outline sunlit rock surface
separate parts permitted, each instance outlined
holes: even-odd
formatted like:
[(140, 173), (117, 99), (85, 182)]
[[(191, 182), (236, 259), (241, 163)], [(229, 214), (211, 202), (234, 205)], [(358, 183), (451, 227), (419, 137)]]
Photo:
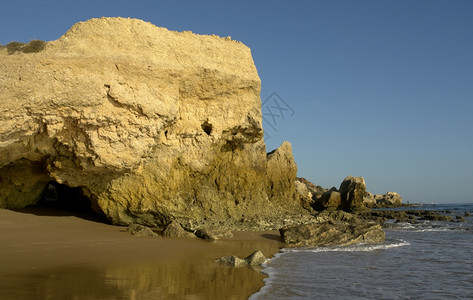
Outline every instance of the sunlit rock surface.
[(150, 226), (164, 226), (174, 219), (189, 230), (203, 225), (215, 226), (263, 228), (304, 213), (295, 189), (296, 168), (289, 143), (284, 143), (280, 149), (267, 156), (263, 136), (259, 78), (249, 48), (237, 41), (216, 36), (197, 35), (190, 32), (173, 32), (140, 20), (119, 18), (101, 18), (78, 23), (59, 39), (48, 43), (43, 51), (36, 53), (1, 54), (0, 67), (0, 208), (24, 207), (39, 202), (49, 181), (82, 189), (83, 194), (89, 198), (94, 209), (104, 214), (116, 225), (137, 223)]

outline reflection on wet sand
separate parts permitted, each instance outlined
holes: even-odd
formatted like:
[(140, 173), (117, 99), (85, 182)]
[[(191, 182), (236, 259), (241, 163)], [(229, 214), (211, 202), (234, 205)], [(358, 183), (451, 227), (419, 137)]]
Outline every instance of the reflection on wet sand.
[(156, 263), (108, 266), (103, 268), (86, 266), (54, 269), (7, 276), (1, 279), (0, 287), (2, 291), (2, 299), (246, 299), (260, 288), (262, 284), (263, 275), (259, 272), (248, 267), (234, 268), (212, 264), (202, 260), (194, 262), (177, 261), (170, 263)]
[(235, 268), (218, 265), (214, 259), (228, 255), (247, 256), (256, 250), (260, 250), (268, 257), (279, 251), (281, 243), (277, 232), (236, 232), (235, 237), (211, 243), (197, 239), (183, 239), (134, 237), (121, 227), (91, 221), (75, 216), (18, 212), (0, 209), (0, 299), (14, 300), (33, 299), (246, 299), (263, 285), (263, 274), (247, 267)]

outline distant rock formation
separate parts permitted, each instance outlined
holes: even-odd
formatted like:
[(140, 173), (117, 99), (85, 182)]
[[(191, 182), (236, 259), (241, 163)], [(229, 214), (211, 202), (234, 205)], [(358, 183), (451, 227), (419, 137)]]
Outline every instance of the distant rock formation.
[(372, 207), (376, 205), (376, 200), (374, 196), (371, 192), (367, 191), (366, 192), (363, 201), (364, 205), (368, 207)]
[(386, 206), (400, 206), (402, 203), (402, 198), (398, 193), (392, 192), (388, 192), (388, 193), (380, 195), (381, 194), (374, 195), (375, 200), (377, 205)]
[(341, 195), (341, 209), (346, 210), (350, 210), (352, 211), (360, 209), (364, 207), (363, 200), (364, 196), (366, 192), (366, 185), (365, 181), (363, 177), (357, 177), (349, 176), (343, 180), (340, 186), (339, 191)]
[(385, 194), (378, 194), (374, 195), (369, 192), (367, 192), (363, 200), (365, 206), (370, 207), (393, 207), (402, 206), (402, 197), (397, 193), (393, 192), (389, 192)]
[[(105, 215), (112, 223), (126, 225), (135, 223), (163, 229), (173, 219), (190, 231), (200, 227), (265, 227), (271, 222), (307, 214), (302, 208), (295, 184), (296, 168), (290, 144), (286, 142), (277, 150), (267, 155), (263, 137), (259, 78), (248, 47), (229, 38), (198, 35), (188, 32), (173, 32), (140, 20), (119, 18), (99, 18), (76, 24), (60, 39), (48, 43), (42, 52), (27, 54), (19, 52), (9, 55), (1, 52), (0, 75), (0, 208), (23, 207), (37, 203), (50, 182), (81, 189), (83, 195), (89, 198), (95, 210)], [(351, 203), (358, 203), (349, 196)]]
[[(380, 194), (374, 195), (370, 192), (366, 190), (366, 184), (363, 177), (358, 177), (348, 176), (342, 182), (339, 189), (333, 187), (330, 189), (326, 189), (317, 186), (317, 189), (312, 191), (312, 199), (311, 206), (318, 211), (330, 210), (328, 211), (341, 210), (352, 212), (362, 212), (365, 208), (380, 207), (394, 207), (402, 205), (402, 197), (397, 193), (393, 192), (389, 192), (385, 194)], [(301, 180), (297, 179), (300, 183), (304, 183), (308, 190), (310, 185), (316, 187), (313, 183), (312, 183), (304, 179)], [(304, 192), (303, 187), (298, 187), (299, 194)]]
[(366, 185), (363, 177), (358, 177), (348, 176), (342, 182), (338, 190), (334, 187), (320, 195), (316, 195), (313, 204), (314, 209), (321, 211), (322, 210), (333, 210), (356, 211), (364, 208), (365, 206), (363, 200), (366, 193)]

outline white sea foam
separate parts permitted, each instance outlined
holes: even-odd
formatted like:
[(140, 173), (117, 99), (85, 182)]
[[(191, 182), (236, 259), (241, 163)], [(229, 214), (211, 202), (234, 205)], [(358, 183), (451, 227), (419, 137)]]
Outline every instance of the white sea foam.
[(391, 228), (399, 229), (397, 228), (402, 229), (412, 229), (416, 227), (413, 224), (405, 222), (401, 222), (399, 223), (392, 223), (395, 225)]
[(370, 251), (387, 249), (411, 245), (408, 241), (400, 240), (395, 240), (397, 241), (388, 242), (384, 244), (376, 244), (372, 245), (364, 244), (358, 244), (349, 246), (341, 247), (343, 246), (329, 247), (305, 248), (286, 248), (282, 249), (280, 253), (275, 254), (273, 258), (267, 260), (261, 265), (265, 268), (261, 272), (268, 276), (268, 277), (264, 279), (264, 286), (256, 293), (251, 296), (248, 300), (257, 300), (260, 296), (265, 295), (268, 290), (271, 290), (275, 276), (279, 273), (276, 269), (271, 266), (273, 261), (277, 260), (280, 256), (286, 255), (290, 253), (301, 252), (328, 252), (341, 251), (345, 252), (356, 251), (363, 251), (365, 252)]
[(406, 223), (399, 223), (398, 226), (392, 227), (387, 230), (398, 231), (421, 232), (443, 232), (450, 231), (454, 230), (463, 231), (469, 230), (469, 227), (460, 225), (456, 223), (452, 224), (440, 224), (440, 225), (428, 223), (423, 223), (414, 225)]
[(254, 294), (250, 296), (249, 300), (255, 300), (259, 298), (262, 295), (266, 293), (266, 291), (272, 287), (273, 276), (277, 273), (275, 269), (267, 265), (271, 263), (271, 260), (267, 260), (262, 266), (264, 266), (264, 270), (261, 272), (264, 274), (268, 276), (268, 277), (263, 280), (264, 284), (264, 285), (259, 291)]
[(348, 246), (321, 247), (311, 248), (286, 248), (282, 249), (282, 253), (305, 252), (315, 252), (313, 253), (322, 252), (364, 252), (394, 248), (411, 245), (410, 243), (404, 240), (400, 240), (394, 242), (382, 244), (359, 244)]
[[(465, 223), (425, 220), (414, 224), (389, 222), (387, 229), (387, 239), (385, 243), (373, 245), (361, 244), (343, 247), (287, 248), (282, 250), (271, 259), (265, 262), (263, 271), (268, 277), (264, 279), (264, 287), (249, 298), (253, 300), (284, 299), (373, 299), (387, 298), (392, 299), (409, 298), (413, 299), (421, 295), (426, 299), (438, 299), (451, 298), (464, 299), (466, 295), (473, 295), (472, 286), (465, 283), (471, 282), (471, 273), (459, 271), (471, 263), (471, 254), (468, 250), (473, 241), (473, 217), (464, 217)], [(402, 284), (405, 288), (401, 290), (397, 285), (392, 285), (393, 280)], [(462, 211), (473, 211), (473, 205)], [(438, 267), (439, 261), (443, 264), (440, 272)], [(431, 289), (436, 285), (439, 289)]]
[(416, 228), (411, 231), (416, 232), (442, 232), (454, 230), (459, 230), (461, 229), (451, 228), (447, 228), (443, 227), (445, 228)]

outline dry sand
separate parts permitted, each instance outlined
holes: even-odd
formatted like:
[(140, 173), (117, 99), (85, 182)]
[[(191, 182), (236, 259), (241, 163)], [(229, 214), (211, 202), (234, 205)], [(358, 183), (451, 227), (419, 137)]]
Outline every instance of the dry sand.
[(0, 209), (0, 299), (246, 299), (262, 286), (264, 275), (258, 270), (247, 267), (233, 268), (216, 264), (214, 260), (219, 257), (234, 254), (244, 258), (256, 250), (261, 250), (265, 255), (270, 257), (280, 250), (281, 245), (278, 232), (236, 232), (233, 238), (209, 242), (197, 239), (162, 238), (136, 237), (125, 231), (127, 228), (101, 223), (87, 215), (70, 214), (65, 212), (43, 208), (14, 211)]

